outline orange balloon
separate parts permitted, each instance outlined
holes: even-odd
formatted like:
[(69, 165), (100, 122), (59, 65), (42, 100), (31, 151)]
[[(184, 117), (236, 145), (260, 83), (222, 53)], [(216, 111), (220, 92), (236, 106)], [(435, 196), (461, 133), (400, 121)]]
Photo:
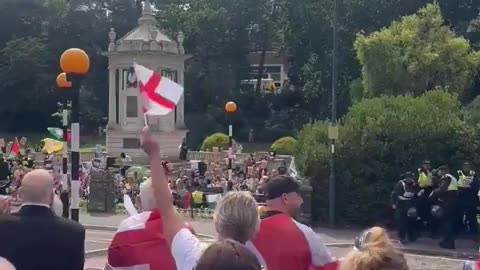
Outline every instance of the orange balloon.
[(67, 50), (61, 55), (60, 60), (60, 66), (63, 71), (68, 73), (81, 74), (85, 74), (89, 71), (90, 61), (88, 55), (83, 50), (76, 48), (72, 48)]
[(66, 73), (61, 73), (57, 76), (56, 80), (57, 86), (60, 88), (70, 88), (71, 86), (71, 82), (68, 82), (67, 79)]
[(236, 111), (237, 107), (235, 103), (231, 101), (227, 103), (226, 103), (225, 107), (225, 111), (229, 113), (232, 113)]

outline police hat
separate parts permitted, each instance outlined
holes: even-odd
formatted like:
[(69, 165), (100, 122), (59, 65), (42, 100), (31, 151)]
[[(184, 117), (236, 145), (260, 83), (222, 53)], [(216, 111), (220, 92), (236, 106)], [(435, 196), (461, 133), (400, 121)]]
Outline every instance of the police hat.
[(414, 174), (411, 172), (407, 172), (404, 174), (404, 178), (414, 178)]

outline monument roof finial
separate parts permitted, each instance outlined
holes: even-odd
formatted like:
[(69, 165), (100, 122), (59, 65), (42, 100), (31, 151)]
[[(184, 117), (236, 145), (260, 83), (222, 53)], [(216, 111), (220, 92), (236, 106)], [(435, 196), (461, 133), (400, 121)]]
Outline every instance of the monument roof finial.
[(152, 10), (152, 6), (150, 2), (150, 0), (145, 0), (144, 3), (143, 12), (142, 10), (142, 15), (139, 20), (139, 25), (145, 24), (148, 25), (154, 25), (156, 20), (155, 19), (154, 14)]

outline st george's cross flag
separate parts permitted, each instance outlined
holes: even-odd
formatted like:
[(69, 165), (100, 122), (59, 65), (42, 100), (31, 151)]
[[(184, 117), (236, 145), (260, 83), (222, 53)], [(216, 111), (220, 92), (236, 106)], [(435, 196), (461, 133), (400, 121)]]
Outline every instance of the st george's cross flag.
[(143, 113), (150, 115), (166, 115), (172, 111), (180, 100), (184, 91), (183, 87), (166, 77), (163, 77), (151, 70), (141, 65), (135, 63), (134, 66), (135, 72), (138, 82), (138, 86), (143, 105)]

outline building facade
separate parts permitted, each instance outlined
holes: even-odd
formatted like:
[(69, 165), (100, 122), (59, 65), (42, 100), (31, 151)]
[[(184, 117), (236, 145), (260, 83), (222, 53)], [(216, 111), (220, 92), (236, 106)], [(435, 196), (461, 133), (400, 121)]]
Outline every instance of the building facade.
[[(138, 21), (138, 26), (117, 41), (115, 32), (112, 28), (109, 34), (109, 50), (103, 54), (109, 58), (109, 110), (107, 130), (107, 151), (110, 156), (118, 156), (123, 152), (131, 156), (134, 160), (143, 161), (146, 157), (141, 148), (139, 134), (145, 123), (138, 87), (138, 82), (133, 67), (134, 62), (151, 69), (160, 74), (169, 78), (182, 85), (184, 81), (184, 61), (190, 57), (184, 53), (183, 44), (183, 37), (181, 33), (177, 36), (177, 40), (173, 39), (156, 27), (156, 21), (150, 4), (147, 0), (141, 17)], [(152, 132), (159, 142), (161, 154), (172, 159), (178, 158), (179, 146), (186, 132), (184, 121), (184, 98), (182, 97), (175, 110), (164, 116), (147, 116), (149, 126)]]

